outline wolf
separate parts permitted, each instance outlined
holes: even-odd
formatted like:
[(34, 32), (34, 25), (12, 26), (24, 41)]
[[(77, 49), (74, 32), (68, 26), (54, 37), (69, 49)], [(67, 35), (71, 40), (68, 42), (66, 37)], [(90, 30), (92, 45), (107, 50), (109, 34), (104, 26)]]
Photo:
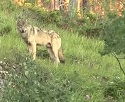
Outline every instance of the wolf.
[(36, 46), (38, 45), (45, 46), (47, 49), (51, 59), (53, 59), (55, 63), (65, 62), (64, 57), (62, 50), (61, 43), (61, 38), (57, 33), (52, 30), (49, 31), (45, 30), (42, 29), (36, 26), (33, 26), (28, 23), (27, 20), (21, 19), (23, 18), (18, 18), (17, 23), (17, 28), (22, 38), (26, 44), (27, 44), (29, 53), (32, 55), (34, 61), (36, 58)]

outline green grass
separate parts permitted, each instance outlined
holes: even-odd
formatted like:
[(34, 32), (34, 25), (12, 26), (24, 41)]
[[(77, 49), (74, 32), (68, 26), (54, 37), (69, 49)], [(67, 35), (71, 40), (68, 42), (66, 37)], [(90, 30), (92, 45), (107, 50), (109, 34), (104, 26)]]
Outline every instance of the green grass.
[[(102, 51), (104, 46), (104, 42), (99, 40), (100, 39), (91, 39), (84, 36), (80, 36), (76, 33), (72, 33), (68, 31), (63, 30), (53, 25), (49, 25), (45, 27), (48, 29), (52, 29), (54, 30), (61, 35), (62, 39), (62, 43), (63, 51), (66, 61), (67, 62), (63, 65), (64, 64), (59, 64), (58, 68), (56, 68), (52, 61), (47, 57), (47, 59), (42, 53), (44, 49), (45, 51), (45, 48), (41, 47), (37, 48), (39, 49), (40, 56), (36, 59), (35, 63), (40, 66), (45, 68), (51, 72), (56, 80), (63, 80), (63, 77), (69, 78), (72, 82), (72, 83), (77, 90), (76, 92), (72, 93), (71, 97), (69, 102), (109, 102), (111, 101), (106, 101), (106, 99), (104, 96), (104, 92), (105, 88), (108, 83), (112, 83), (113, 80), (119, 78), (122, 80), (124, 79), (124, 76), (120, 69), (116, 60), (113, 56), (109, 55), (102, 56), (98, 53)], [(21, 38), (20, 37), (18, 32), (17, 32), (15, 19), (13, 15), (11, 17), (4, 12), (0, 12), (1, 17), (1, 21), (3, 21), (3, 26), (10, 25), (12, 29), (9, 33), (2, 36), (0, 36), (0, 61), (6, 59), (12, 60), (16, 60), (15, 57), (15, 53), (19, 52), (20, 55), (25, 54), (23, 55), (27, 55), (27, 49), (25, 44)], [(90, 95), (90, 99), (86, 99), (86, 95)], [(125, 66), (124, 59), (122, 62), (123, 67)], [(41, 70), (41, 68), (40, 67), (37, 69)], [(41, 25), (42, 28), (45, 25)], [(36, 24), (38, 23), (35, 20)]]

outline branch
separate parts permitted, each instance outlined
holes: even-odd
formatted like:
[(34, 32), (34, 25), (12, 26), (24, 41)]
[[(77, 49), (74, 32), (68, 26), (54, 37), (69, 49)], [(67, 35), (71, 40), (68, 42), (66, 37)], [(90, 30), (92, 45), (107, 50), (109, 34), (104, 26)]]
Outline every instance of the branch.
[(124, 71), (118, 58), (114, 52), (112, 54), (116, 59), (118, 62), (120, 69), (123, 73), (125, 76), (125, 71)]

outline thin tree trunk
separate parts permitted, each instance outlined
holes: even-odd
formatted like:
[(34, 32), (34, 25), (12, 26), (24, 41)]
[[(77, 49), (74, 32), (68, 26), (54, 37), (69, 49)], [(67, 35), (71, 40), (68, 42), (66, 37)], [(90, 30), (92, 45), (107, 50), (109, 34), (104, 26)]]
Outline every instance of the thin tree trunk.
[(70, 0), (69, 3), (68, 10), (68, 14), (70, 17), (74, 17), (75, 16), (76, 6), (76, 0)]
[(76, 0), (76, 11), (79, 17), (81, 17), (80, 8), (81, 5), (80, 5), (82, 1), (83, 0)]
[(89, 10), (91, 14), (95, 14), (94, 9), (94, 7), (93, 0), (89, 0), (89, 9), (91, 10)]
[(55, 10), (59, 10), (59, 0), (55, 0)]
[(119, 17), (122, 16), (122, 12), (124, 8), (124, 6), (122, 2), (122, 0), (117, 0), (117, 4), (116, 2), (117, 8), (117, 14)]
[(37, 0), (37, 4), (39, 7), (43, 6), (43, 0)]
[(87, 5), (88, 1), (86, 0), (81, 0), (83, 1), (82, 4), (83, 9), (86, 9), (87, 7)]
[(54, 10), (59, 10), (59, 0), (51, 0), (51, 8), (52, 12)]
[(53, 2), (56, 0), (51, 0), (51, 9), (53, 12), (54, 8), (55, 3)]
[(69, 1), (70, 0), (65, 0), (64, 3), (65, 10), (68, 11)]

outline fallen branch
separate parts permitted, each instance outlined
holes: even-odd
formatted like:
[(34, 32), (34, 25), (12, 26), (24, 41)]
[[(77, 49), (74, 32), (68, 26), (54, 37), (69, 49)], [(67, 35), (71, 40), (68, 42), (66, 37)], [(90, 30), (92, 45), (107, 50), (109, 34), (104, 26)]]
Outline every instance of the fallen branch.
[(115, 53), (113, 52), (112, 54), (116, 59), (118, 62), (120, 70), (122, 71), (125, 76), (125, 71), (123, 69), (119, 60), (119, 59)]

